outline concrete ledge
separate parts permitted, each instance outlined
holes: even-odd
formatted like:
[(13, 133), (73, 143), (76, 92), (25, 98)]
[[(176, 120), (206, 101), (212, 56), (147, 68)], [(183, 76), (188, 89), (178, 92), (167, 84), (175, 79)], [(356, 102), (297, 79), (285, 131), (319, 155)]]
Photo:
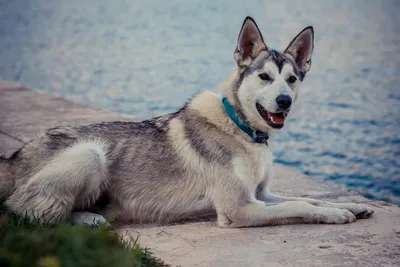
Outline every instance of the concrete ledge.
[(288, 195), (303, 196), (305, 191), (309, 196), (336, 202), (354, 202), (363, 203), (373, 206), (375, 213), (372, 218), (345, 225), (292, 225), (236, 229), (219, 229), (214, 220), (167, 226), (145, 225), (126, 226), (119, 229), (121, 235), (130, 240), (138, 239), (140, 244), (149, 248), (166, 262), (179, 266), (293, 266), (361, 266), (400, 266), (400, 211), (398, 207), (384, 202), (370, 201), (355, 192), (346, 190), (340, 187), (323, 184), (295, 171), (276, 164), (275, 169), (275, 191)]
[(90, 108), (84, 105), (71, 102), (63, 99), (38, 92), (24, 87), (19, 84), (5, 81), (0, 81), (0, 112), (1, 116), (0, 125), (0, 132), (23, 142), (29, 141), (47, 128), (74, 123), (75, 124), (85, 124), (102, 121), (125, 120), (133, 120), (133, 117), (113, 112), (108, 112)]
[[(285, 195), (308, 196), (340, 202), (363, 202), (374, 207), (375, 213), (372, 218), (345, 225), (295, 225), (238, 229), (219, 229), (213, 220), (189, 222), (185, 224), (167, 226), (147, 225), (125, 225), (118, 228), (121, 235), (129, 239), (139, 237), (140, 244), (148, 247), (160, 258), (174, 266), (374, 266), (400, 266), (400, 210), (397, 206), (378, 201), (371, 201), (361, 196), (357, 192), (349, 191), (343, 186), (328, 185), (280, 165), (275, 165), (274, 191)], [(14, 82), (0, 81), (0, 155), (8, 156), (38, 135), (47, 128), (67, 124), (86, 124), (95, 122), (119, 120), (134, 121), (133, 117), (111, 112), (102, 111), (37, 92)]]

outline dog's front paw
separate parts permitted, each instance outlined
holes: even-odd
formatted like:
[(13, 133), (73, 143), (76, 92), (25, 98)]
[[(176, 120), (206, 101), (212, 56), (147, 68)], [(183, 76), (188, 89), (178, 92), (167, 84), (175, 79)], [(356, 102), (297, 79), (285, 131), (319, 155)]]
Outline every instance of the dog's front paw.
[(357, 219), (363, 219), (371, 217), (374, 212), (372, 209), (367, 206), (362, 204), (348, 203), (338, 203), (337, 208), (341, 209), (345, 209), (350, 211), (351, 212), (355, 215)]
[(356, 219), (355, 215), (351, 212), (345, 209), (331, 208), (319, 208), (318, 211), (313, 214), (313, 223), (334, 224), (342, 224), (351, 223), (356, 221)]

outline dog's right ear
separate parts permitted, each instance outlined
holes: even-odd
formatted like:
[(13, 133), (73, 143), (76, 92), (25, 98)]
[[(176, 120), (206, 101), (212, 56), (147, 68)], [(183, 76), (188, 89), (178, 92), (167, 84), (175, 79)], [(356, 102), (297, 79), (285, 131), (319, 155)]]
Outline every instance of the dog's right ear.
[(258, 56), (261, 51), (267, 51), (267, 47), (264, 42), (262, 35), (255, 21), (250, 17), (246, 17), (243, 23), (237, 42), (237, 46), (235, 50), (234, 57), (239, 67), (246, 67), (251, 64), (252, 61)]

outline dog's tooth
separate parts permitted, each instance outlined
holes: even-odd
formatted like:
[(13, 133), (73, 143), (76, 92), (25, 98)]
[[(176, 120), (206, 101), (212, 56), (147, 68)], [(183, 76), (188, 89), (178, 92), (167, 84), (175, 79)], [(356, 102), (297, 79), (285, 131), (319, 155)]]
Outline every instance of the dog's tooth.
[(274, 123), (275, 123), (274, 118), (273, 120), (273, 116), (270, 116), (271, 121)]

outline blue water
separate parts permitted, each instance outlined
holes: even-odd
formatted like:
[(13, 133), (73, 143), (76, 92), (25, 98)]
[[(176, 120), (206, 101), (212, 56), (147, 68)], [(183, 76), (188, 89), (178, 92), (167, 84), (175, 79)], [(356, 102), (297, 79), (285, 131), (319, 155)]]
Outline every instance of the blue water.
[(127, 113), (141, 119), (174, 111), (196, 92), (207, 89), (216, 90), (219, 85), (235, 67), (233, 52), (240, 27), (245, 16), (250, 15), (256, 19), (269, 46), (282, 49), (304, 27), (310, 24), (315, 28), (315, 50), (312, 69), (304, 83), (297, 111), (272, 146), (278, 162), (295, 168), (319, 179), (347, 185), (369, 197), (400, 204), (400, 15), (400, 4), (397, 0), (315, 1), (304, 0), (256, 1), (222, 0), (185, 1), (181, 0), (92, 1), (0, 0), (0, 79), (19, 81), (29, 87), (39, 88), (49, 93), (96, 107)]

